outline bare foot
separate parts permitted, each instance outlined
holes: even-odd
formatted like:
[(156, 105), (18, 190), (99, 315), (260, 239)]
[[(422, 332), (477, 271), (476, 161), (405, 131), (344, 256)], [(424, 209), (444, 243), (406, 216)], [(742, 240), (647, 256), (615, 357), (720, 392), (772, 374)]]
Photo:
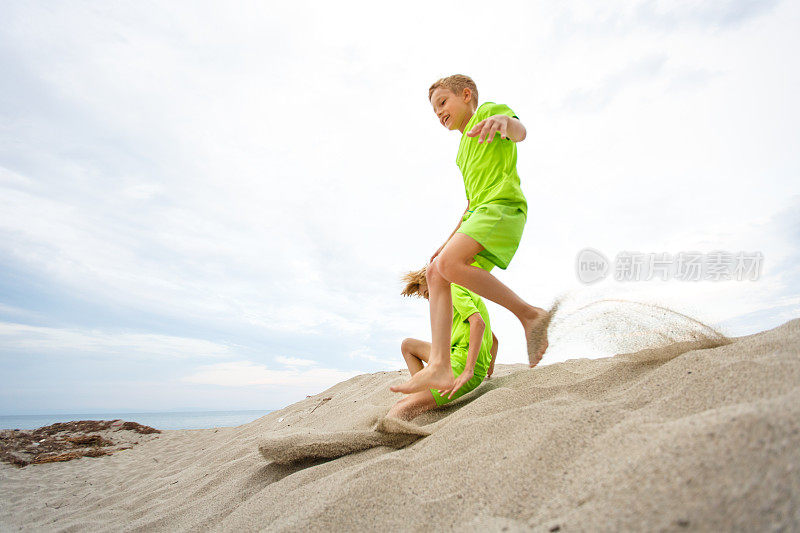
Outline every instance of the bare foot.
[(537, 317), (531, 320), (525, 324), (525, 330), (530, 367), (536, 366), (541, 360), (548, 346), (547, 331), (550, 321), (552, 315), (543, 309), (537, 308)]
[(454, 386), (454, 379), (452, 371), (449, 365), (429, 365), (416, 373), (410, 380), (400, 385), (391, 386), (390, 390), (407, 394), (428, 389), (446, 389)]

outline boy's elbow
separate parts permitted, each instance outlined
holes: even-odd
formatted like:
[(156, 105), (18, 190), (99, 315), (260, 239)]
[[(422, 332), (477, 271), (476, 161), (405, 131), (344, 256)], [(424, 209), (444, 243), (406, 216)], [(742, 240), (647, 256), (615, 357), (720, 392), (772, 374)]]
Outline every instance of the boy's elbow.
[(469, 317), (470, 328), (480, 328), (481, 330), (485, 329), (485, 323), (479, 313), (475, 313)]
[(512, 124), (513, 128), (508, 132), (511, 134), (510, 137), (514, 142), (519, 142), (523, 141), (526, 137), (527, 132), (525, 127), (523, 123), (517, 118), (512, 118)]

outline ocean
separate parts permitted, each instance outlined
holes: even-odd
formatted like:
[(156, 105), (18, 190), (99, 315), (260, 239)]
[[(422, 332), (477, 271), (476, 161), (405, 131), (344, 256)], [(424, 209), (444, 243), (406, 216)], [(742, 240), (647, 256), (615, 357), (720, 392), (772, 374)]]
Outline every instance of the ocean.
[(0, 429), (34, 429), (56, 423), (83, 420), (113, 420), (118, 419), (135, 422), (162, 430), (185, 429), (200, 429), (236, 426), (251, 422), (273, 411), (270, 410), (241, 410), (239, 411), (208, 411), (186, 412), (143, 412), (75, 414), (27, 415), (0, 415)]

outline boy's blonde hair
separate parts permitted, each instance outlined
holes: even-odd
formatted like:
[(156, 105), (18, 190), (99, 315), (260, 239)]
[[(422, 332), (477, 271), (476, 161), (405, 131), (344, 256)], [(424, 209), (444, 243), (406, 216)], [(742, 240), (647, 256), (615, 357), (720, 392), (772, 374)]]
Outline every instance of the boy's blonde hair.
[(427, 299), (428, 295), (428, 289), (426, 275), (427, 266), (417, 271), (412, 271), (405, 274), (402, 279), (406, 285), (401, 294), (404, 296), (414, 296)]
[(446, 88), (457, 95), (461, 96), (464, 89), (469, 88), (472, 93), (472, 99), (473, 109), (476, 109), (478, 104), (478, 91), (475, 83), (469, 76), (457, 74), (438, 79), (429, 89), (429, 102), (433, 93), (437, 88), (442, 87)]

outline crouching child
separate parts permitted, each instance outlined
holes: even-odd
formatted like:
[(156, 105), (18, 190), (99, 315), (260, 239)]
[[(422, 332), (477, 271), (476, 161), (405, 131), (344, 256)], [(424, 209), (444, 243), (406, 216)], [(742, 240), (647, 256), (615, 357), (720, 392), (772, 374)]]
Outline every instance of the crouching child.
[[(492, 374), (498, 349), (498, 340), (491, 330), (488, 311), (480, 296), (457, 284), (451, 284), (451, 291), (453, 307), (453, 319), (451, 333), (450, 361), (454, 378), (453, 388), (442, 390), (432, 389), (415, 392), (398, 401), (385, 416), (410, 420), (425, 412), (450, 402), (473, 390)], [(431, 342), (407, 337), (401, 344), (401, 351), (412, 376), (424, 368), (429, 360), (431, 349)], [(429, 295), (427, 285), (426, 268), (406, 274), (402, 280), (407, 284), (401, 295), (419, 297), (427, 299)]]

